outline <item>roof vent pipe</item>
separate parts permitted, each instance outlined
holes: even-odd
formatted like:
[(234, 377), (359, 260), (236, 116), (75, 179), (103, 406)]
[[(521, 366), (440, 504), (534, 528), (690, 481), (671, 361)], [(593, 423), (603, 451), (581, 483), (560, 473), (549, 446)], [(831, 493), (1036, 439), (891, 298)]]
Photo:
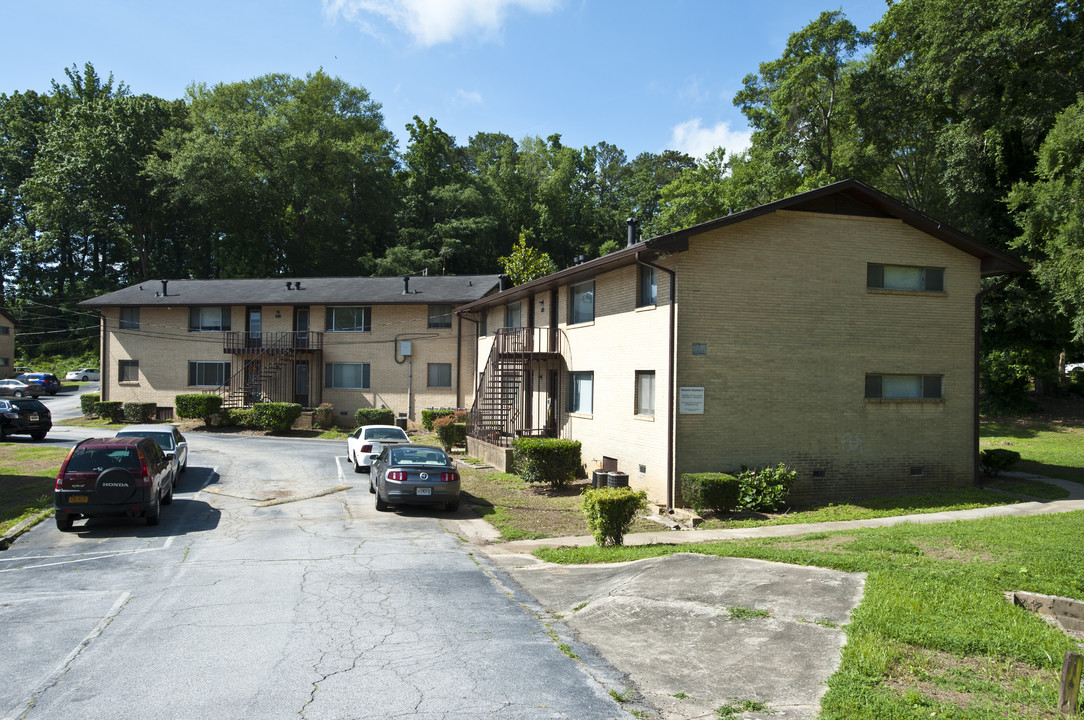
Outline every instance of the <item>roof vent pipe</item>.
[(511, 278), (506, 274), (499, 274), (498, 277), (499, 287), (499, 291), (503, 291), (508, 289), (512, 287)]
[(403, 290), (401, 294), (406, 295), (410, 294), (409, 286), (409, 282), (410, 276), (403, 276)]
[(288, 291), (292, 290), (292, 281), (286, 281), (286, 290)]
[(636, 230), (640, 222), (634, 217), (629, 217), (627, 220), (627, 247), (630, 247), (636, 244)]
[(296, 290), (302, 290), (302, 288), (301, 281), (295, 281), (294, 284)]
[(167, 296), (167, 288), (168, 280), (163, 279), (161, 282), (162, 287), (162, 291), (161, 295), (163, 296)]

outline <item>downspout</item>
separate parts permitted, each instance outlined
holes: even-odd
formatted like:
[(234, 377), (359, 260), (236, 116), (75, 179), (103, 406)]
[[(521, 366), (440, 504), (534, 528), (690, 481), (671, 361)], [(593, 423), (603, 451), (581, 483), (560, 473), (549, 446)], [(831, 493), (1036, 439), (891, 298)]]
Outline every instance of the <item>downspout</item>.
[(1003, 289), (1016, 278), (1016, 273), (1011, 273), (1008, 277), (997, 284), (979, 291), (975, 296), (974, 323), (974, 346), (973, 369), (974, 376), (973, 419), (973, 476), (975, 484), (979, 483), (980, 464), (979, 460), (980, 434), (980, 395), (979, 382), (980, 378), (981, 340), (982, 325), (981, 316), (981, 307), (983, 298), (990, 292)]
[(456, 403), (455, 405), (457, 409), (462, 407), (461, 399), (461, 376), (462, 372), (461, 365), (461, 353), (462, 339), (461, 335), (462, 327), (460, 315), (456, 314), (456, 329), (457, 333), (456, 340), (456, 361), (455, 365), (456, 371), (456, 379), (455, 383), (456, 393)]
[(641, 259), (641, 253), (637, 252), (635, 257), (638, 263), (664, 272), (669, 275), (669, 325), (668, 348), (668, 391), (667, 414), (667, 467), (666, 471), (667, 485), (667, 513), (672, 512), (674, 507), (675, 484), (674, 479), (675, 451), (675, 415), (674, 408), (675, 398), (676, 350), (676, 272), (672, 270), (645, 260)]
[[(467, 315), (457, 313), (460, 323), (459, 330), (461, 335), (461, 322), (465, 320), (475, 324), (475, 330), (473, 344), (474, 350), (472, 354), (471, 380), (472, 386), (476, 390), (474, 383), (478, 373), (477, 366), (477, 358), (478, 328), (479, 320), (465, 316)], [(457, 372), (457, 407), (464, 407), (461, 401), (462, 400), (459, 383), (461, 374)]]

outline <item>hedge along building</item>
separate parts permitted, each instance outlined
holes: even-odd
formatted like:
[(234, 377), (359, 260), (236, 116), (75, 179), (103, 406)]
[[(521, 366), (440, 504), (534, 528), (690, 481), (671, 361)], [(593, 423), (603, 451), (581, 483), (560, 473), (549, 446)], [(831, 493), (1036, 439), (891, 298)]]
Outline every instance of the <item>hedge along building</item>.
[(454, 308), (500, 290), (500, 278), (494, 274), (469, 276), (436, 276), (149, 281), (79, 303), (100, 310), (102, 400), (157, 403), (161, 416), (171, 417), (176, 394), (218, 393), (227, 407), (243, 407), (264, 401), (295, 402), (307, 408), (332, 402), (338, 422), (352, 425), (357, 408), (385, 407), (416, 420), (424, 407), (470, 406), (476, 367), (474, 328), (468, 322), (466, 338)]
[(652, 501), (670, 506), (680, 502), (679, 475), (692, 472), (726, 472), (784, 462), (799, 472), (790, 497), (797, 500), (918, 491), (973, 483), (977, 470), (978, 436), (977, 388), (978, 320), (982, 278), (1025, 272), (1027, 266), (856, 181), (845, 181), (642, 242), (635, 242), (631, 227), (627, 248), (462, 306), (457, 313), (478, 323), (478, 354), (483, 366), (468, 428), (470, 453), (503, 462), (511, 440), (518, 436), (562, 437), (581, 441), (587, 471), (600, 467), (628, 473), (631, 486), (646, 489)]

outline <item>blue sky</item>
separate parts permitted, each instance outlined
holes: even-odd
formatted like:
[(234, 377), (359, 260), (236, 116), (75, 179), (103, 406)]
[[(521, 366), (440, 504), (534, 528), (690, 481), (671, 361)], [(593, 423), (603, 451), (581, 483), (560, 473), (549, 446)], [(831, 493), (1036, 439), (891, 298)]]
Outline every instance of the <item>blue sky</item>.
[(788, 36), (826, 10), (841, 10), (862, 30), (883, 16), (885, 0), (679, 0), (222, 0), (94, 0), (25, 1), (4, 3), (0, 15), (7, 30), (0, 48), (0, 93), (50, 89), (50, 80), (66, 80), (63, 68), (91, 61), (99, 73), (127, 83), (133, 92), (178, 99), (192, 82), (212, 85), (243, 80), (274, 72), (303, 76), (320, 68), (366, 90), (382, 105), (386, 124), (404, 147), (408, 136), (404, 128), (414, 115), (434, 119), (462, 145), (478, 131), (503, 132), (515, 138), (560, 133), (565, 144), (578, 147), (605, 141), (624, 149), (630, 159), (642, 152), (678, 149), (700, 157), (717, 145), (739, 151), (748, 141), (748, 127), (732, 101), (744, 76), (781, 54)]

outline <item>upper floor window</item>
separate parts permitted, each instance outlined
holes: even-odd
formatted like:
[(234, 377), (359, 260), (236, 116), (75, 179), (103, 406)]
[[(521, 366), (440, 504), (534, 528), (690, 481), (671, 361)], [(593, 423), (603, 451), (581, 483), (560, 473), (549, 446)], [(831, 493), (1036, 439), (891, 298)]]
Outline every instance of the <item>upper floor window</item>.
[(653, 306), (657, 304), (657, 269), (640, 264), (639, 271), (637, 302), (637, 307)]
[(137, 307), (125, 307), (120, 309), (119, 328), (123, 330), (126, 329), (139, 329), (140, 325), (140, 309)]
[(521, 320), (522, 318), (522, 302), (515, 302), (505, 306), (505, 320), (504, 327), (517, 328), (522, 326)]
[(655, 371), (637, 371), (636, 376), (635, 399), (635, 414), (643, 416), (654, 416), (655, 412)]
[(873, 264), (867, 266), (867, 288), (927, 292), (944, 292), (944, 268)]
[(331, 332), (371, 332), (371, 306), (345, 306), (343, 307), (328, 307), (326, 315), (326, 331)]
[(231, 314), (229, 306), (215, 306), (211, 307), (190, 307), (189, 332), (214, 331), (228, 331), (232, 328), (230, 318)]
[(901, 374), (881, 375), (867, 374), (865, 380), (865, 398), (870, 399), (917, 399), (930, 400), (943, 398), (942, 383), (942, 375), (909, 375)]
[(11, 328), (8, 326), (0, 325), (0, 335), (5, 335), (10, 334), (10, 332)]
[(571, 286), (569, 292), (569, 324), (585, 323), (593, 321), (595, 305), (594, 290), (595, 282), (593, 280)]
[(568, 408), (569, 412), (591, 414), (593, 410), (593, 372), (569, 372), (569, 397)]
[(480, 313), (480, 317), (478, 325), (478, 329), (480, 336), (486, 336), (488, 333), (488, 321), (489, 309), (483, 309)]
[(439, 304), (441, 305), (428, 305), (428, 328), (433, 329), (450, 329), (452, 326), (452, 319), (453, 305)]

